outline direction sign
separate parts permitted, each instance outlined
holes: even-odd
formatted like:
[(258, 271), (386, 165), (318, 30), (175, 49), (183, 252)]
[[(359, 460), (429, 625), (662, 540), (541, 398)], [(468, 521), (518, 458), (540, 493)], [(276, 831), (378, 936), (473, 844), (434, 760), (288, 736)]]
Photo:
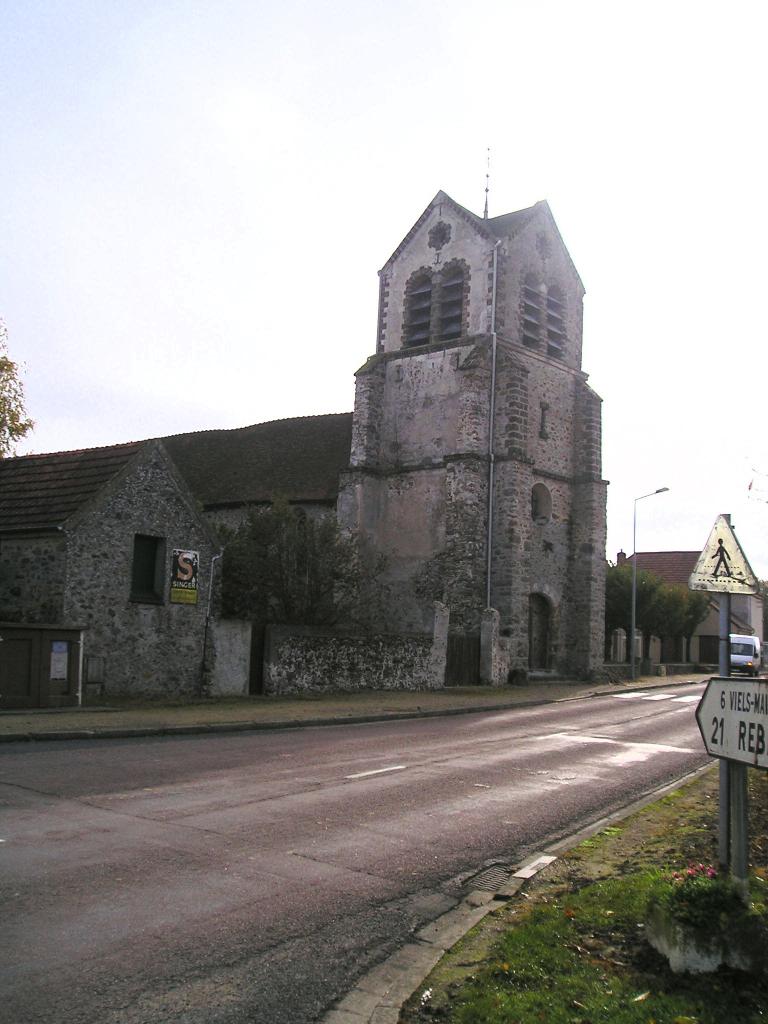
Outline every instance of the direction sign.
[(709, 682), (696, 711), (696, 718), (707, 752), (713, 756), (762, 768), (768, 768), (768, 680), (713, 677)]
[(717, 518), (706, 544), (689, 579), (689, 589), (696, 591), (704, 591), (737, 594), (757, 594), (759, 590), (758, 582), (728, 520), (722, 515)]

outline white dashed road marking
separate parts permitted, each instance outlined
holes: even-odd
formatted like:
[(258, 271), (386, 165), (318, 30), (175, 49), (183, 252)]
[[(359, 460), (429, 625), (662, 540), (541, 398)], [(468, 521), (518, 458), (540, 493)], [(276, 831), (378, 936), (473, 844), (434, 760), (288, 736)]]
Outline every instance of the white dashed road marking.
[(637, 692), (610, 695), (617, 699), (628, 700), (634, 699), (650, 701), (659, 701), (668, 700), (679, 703), (697, 703), (702, 699), (700, 694), (680, 696), (676, 696), (672, 693), (663, 692), (661, 693), (652, 693), (649, 691), (639, 691)]
[(346, 776), (345, 779), (358, 779), (396, 771), (403, 770), (408, 767), (404, 765), (397, 765), (390, 767), (353, 774)]
[(550, 739), (559, 738), (566, 740), (570, 743), (595, 744), (603, 744), (652, 753), (678, 752), (683, 753), (698, 753), (692, 748), (661, 744), (614, 740), (606, 737), (586, 734), (582, 735), (567, 733), (559, 734), (551, 734), (546, 738)]

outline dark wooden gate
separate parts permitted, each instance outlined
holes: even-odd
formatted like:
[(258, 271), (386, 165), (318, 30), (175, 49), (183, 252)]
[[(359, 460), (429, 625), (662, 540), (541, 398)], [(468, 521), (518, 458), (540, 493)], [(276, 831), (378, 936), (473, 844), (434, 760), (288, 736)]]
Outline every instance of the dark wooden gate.
[(262, 694), (264, 687), (264, 664), (265, 642), (265, 626), (263, 622), (252, 622), (249, 678), (249, 695)]
[(480, 651), (480, 635), (448, 635), (445, 680), (445, 686), (456, 686), (479, 685)]
[(530, 594), (529, 603), (529, 669), (534, 670), (547, 670), (549, 666), (550, 636), (550, 606), (548, 601), (542, 594)]
[(0, 624), (0, 707), (7, 708), (55, 707), (77, 705), (80, 699), (80, 651), (82, 635), (79, 631), (47, 626)]

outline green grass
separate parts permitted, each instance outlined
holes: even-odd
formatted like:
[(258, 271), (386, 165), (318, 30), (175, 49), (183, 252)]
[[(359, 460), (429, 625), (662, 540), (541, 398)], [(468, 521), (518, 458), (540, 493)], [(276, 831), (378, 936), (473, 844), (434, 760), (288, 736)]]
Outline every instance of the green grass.
[(666, 883), (655, 870), (593, 884), (572, 895), (532, 908), (525, 921), (503, 934), (488, 964), (453, 994), (451, 1023), (460, 1024), (603, 1024), (757, 1024), (768, 1009), (768, 984), (765, 978), (723, 969), (711, 975), (672, 975), (663, 959), (644, 944), (642, 927), (648, 900)]

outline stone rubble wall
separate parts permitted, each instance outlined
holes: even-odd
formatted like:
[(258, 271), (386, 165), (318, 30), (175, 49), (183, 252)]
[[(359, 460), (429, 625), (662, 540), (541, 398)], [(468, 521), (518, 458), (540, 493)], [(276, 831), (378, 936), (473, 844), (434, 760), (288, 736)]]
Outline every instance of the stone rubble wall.
[(37, 624), (63, 624), (64, 582), (66, 563), (66, 544), (64, 535), (60, 533), (55, 535), (24, 537), (3, 537), (0, 546), (0, 621)]
[(417, 691), (441, 688), (444, 684), (448, 626), (448, 613), (444, 606), (436, 603), (433, 636), (375, 634), (367, 635), (334, 633), (301, 627), (271, 625), (267, 629), (265, 657), (264, 692), (274, 696), (343, 691), (400, 689)]

